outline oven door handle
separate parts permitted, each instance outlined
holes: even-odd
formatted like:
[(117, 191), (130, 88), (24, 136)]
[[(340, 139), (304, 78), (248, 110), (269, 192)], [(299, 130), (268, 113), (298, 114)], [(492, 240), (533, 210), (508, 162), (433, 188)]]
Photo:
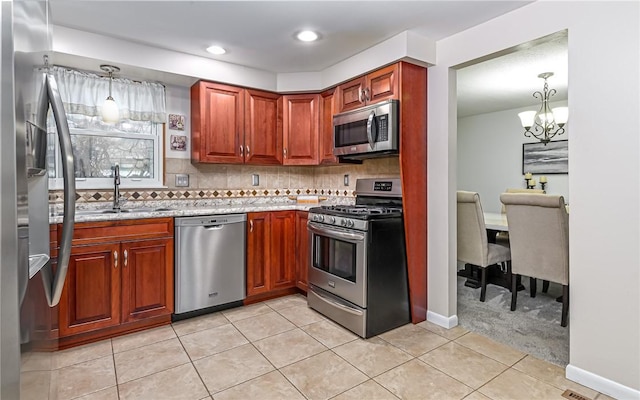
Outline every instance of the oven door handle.
[(362, 316), (363, 312), (361, 311), (340, 303), (332, 300), (322, 295), (316, 291), (312, 289), (313, 293), (321, 300), (330, 305), (334, 307), (340, 308), (342, 310), (348, 313), (358, 316)]
[(308, 226), (308, 230), (313, 233), (316, 234), (333, 238), (346, 240), (351, 241), (357, 241), (361, 242), (365, 240), (365, 235), (357, 233), (351, 233), (333, 230), (323, 228), (319, 225), (309, 221)]

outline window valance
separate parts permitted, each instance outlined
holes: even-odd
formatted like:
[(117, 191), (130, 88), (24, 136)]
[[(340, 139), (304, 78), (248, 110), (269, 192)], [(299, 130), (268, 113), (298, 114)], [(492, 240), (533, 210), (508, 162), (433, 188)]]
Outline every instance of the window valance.
[[(64, 106), (67, 113), (91, 116), (100, 116), (102, 105), (109, 93), (109, 78), (92, 73), (55, 66), (49, 69), (56, 79)], [(163, 124), (166, 120), (165, 97), (165, 89), (162, 84), (150, 82), (140, 82), (122, 78), (113, 78), (112, 85), (112, 95), (120, 111), (120, 118), (141, 121), (150, 121)]]

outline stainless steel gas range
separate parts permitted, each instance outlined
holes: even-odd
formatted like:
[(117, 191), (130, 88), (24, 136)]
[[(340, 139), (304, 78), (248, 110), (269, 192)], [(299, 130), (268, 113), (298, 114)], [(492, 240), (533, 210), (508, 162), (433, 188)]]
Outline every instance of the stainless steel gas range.
[(308, 305), (331, 319), (364, 338), (370, 337), (410, 322), (409, 296), (402, 209), (401, 184), (398, 178), (381, 179), (359, 179), (356, 184), (356, 204), (349, 206), (324, 206), (310, 209), (307, 224), (310, 243), (310, 256)]

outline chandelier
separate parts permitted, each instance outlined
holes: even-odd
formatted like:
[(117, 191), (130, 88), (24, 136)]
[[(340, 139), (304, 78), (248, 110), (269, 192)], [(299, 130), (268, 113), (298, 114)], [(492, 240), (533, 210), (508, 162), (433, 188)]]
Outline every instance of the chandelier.
[(526, 111), (518, 114), (525, 131), (524, 133), (525, 137), (534, 137), (545, 145), (556, 135), (562, 135), (565, 131), (564, 127), (568, 118), (568, 107), (558, 107), (551, 109), (549, 104), (550, 98), (556, 94), (556, 90), (548, 87), (547, 79), (555, 74), (551, 72), (546, 72), (538, 75), (538, 77), (544, 79), (544, 87), (542, 92), (538, 91), (534, 92), (533, 96), (541, 101), (541, 108), (537, 111)]

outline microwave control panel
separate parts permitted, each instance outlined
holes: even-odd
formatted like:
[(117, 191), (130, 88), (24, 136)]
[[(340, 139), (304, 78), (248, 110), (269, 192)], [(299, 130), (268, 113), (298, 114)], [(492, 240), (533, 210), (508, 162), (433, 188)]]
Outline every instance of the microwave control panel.
[(387, 141), (388, 139), (388, 116), (386, 113), (385, 115), (377, 116), (378, 134), (376, 141), (376, 142), (380, 142)]

